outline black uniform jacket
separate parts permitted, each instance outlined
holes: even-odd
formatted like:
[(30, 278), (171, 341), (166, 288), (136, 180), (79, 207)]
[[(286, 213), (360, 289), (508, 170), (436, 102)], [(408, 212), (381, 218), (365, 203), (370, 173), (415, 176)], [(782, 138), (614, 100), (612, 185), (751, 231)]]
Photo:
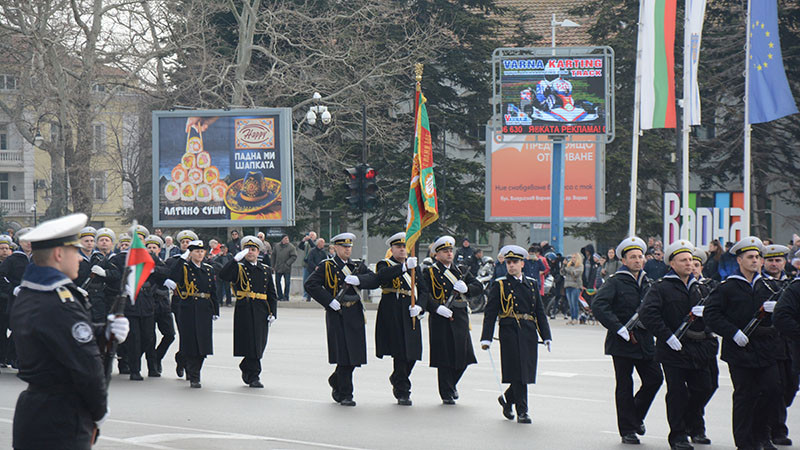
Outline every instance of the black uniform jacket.
[(173, 295), (173, 302), (176, 312), (176, 320), (179, 325), (180, 341), (179, 349), (183, 355), (192, 356), (201, 356), (213, 354), (212, 335), (212, 316), (219, 315), (219, 304), (216, 295), (215, 275), (212, 268), (209, 264), (203, 263), (199, 267), (193, 262), (179, 258), (179, 262), (175, 263), (170, 271), (169, 278), (178, 285)]
[(92, 273), (91, 268), (96, 265), (104, 269), (108, 275), (109, 270), (106, 258), (101, 252), (95, 250), (88, 256), (81, 251), (80, 253), (81, 259), (79, 269), (78, 277), (73, 281), (75, 285), (82, 288), (87, 291), (91, 307), (92, 318), (96, 322), (103, 322), (108, 312), (108, 307), (105, 296), (105, 281), (106, 277), (101, 277)]
[[(346, 273), (357, 275), (360, 281), (359, 289), (373, 289), (379, 286), (377, 276), (363, 264), (352, 259), (345, 263), (337, 255), (320, 263), (305, 282), (305, 289), (313, 298), (325, 308), (328, 352), (329, 363), (348, 366), (358, 366), (366, 363), (366, 341), (365, 318), (360, 297), (356, 288), (344, 283)], [(341, 289), (346, 289), (338, 300), (342, 308), (336, 312), (328, 306), (340, 293)]]
[[(708, 360), (715, 355), (716, 350), (707, 333), (702, 317), (690, 316), (691, 308), (697, 304), (697, 298), (690, 293), (696, 289), (697, 280), (691, 275), (686, 286), (674, 271), (670, 270), (666, 275), (652, 285), (645, 297), (640, 308), (640, 320), (656, 337), (655, 359), (660, 363), (671, 366), (689, 369), (702, 369), (708, 367)], [(689, 317), (691, 324), (681, 341), (682, 347), (681, 351), (674, 351), (667, 345), (667, 341)]]
[(18, 377), (29, 384), (28, 389), (20, 394), (15, 410), (13, 447), (18, 448), (52, 448), (89, 449), (94, 422), (102, 418), (107, 411), (107, 388), (99, 346), (105, 345), (104, 324), (92, 323), (84, 292), (77, 287), (62, 273), (53, 268), (30, 265), (23, 277), (17, 301), (11, 314), (11, 325), (14, 330), (19, 366)]
[(218, 275), (220, 279), (233, 283), (233, 287), (237, 299), (234, 312), (234, 356), (261, 358), (266, 347), (269, 329), (268, 318), (271, 314), (277, 318), (277, 298), (272, 269), (266, 265), (258, 261), (254, 264), (244, 260), (238, 262), (231, 258), (229, 262), (224, 265)]
[[(773, 277), (764, 271), (762, 274), (763, 279), (767, 286), (772, 291), (771, 300), (778, 301), (785, 288), (787, 288), (791, 280), (782, 272), (779, 277)], [(778, 330), (779, 338), (783, 345), (778, 345), (775, 350), (775, 356), (777, 360), (790, 360), (791, 344), (790, 340)], [(773, 327), (774, 325), (774, 310), (772, 315)]]
[(605, 282), (598, 291), (593, 300), (591, 306), (594, 315), (608, 331), (605, 340), (605, 354), (638, 359), (652, 359), (654, 355), (653, 334), (640, 324), (629, 332), (635, 336), (637, 343), (623, 340), (617, 333), (637, 311), (652, 282), (642, 270), (637, 280), (624, 264), (620, 269)]
[[(410, 361), (421, 360), (422, 353), (421, 321), (419, 316), (412, 320), (409, 313), (409, 308), (411, 304), (411, 271), (403, 271), (403, 265), (392, 257), (379, 261), (376, 265), (377, 276), (382, 290), (382, 295), (378, 308), (375, 331), (376, 357), (390, 356)], [(425, 299), (420, 296), (418, 290), (414, 303), (425, 309)], [(415, 285), (419, 285), (422, 272), (416, 267)]]
[(494, 333), (495, 323), (499, 316), (499, 332), (501, 356), (502, 376), (504, 383), (516, 382), (535, 383), (537, 366), (539, 336), (544, 341), (552, 339), (547, 318), (536, 280), (526, 276), (520, 280), (511, 276), (498, 278), (490, 290), (484, 316), (481, 341), (492, 341)]
[[(474, 353), (470, 333), (469, 313), (467, 303), (464, 299), (477, 295), (482, 291), (482, 284), (468, 271), (463, 274), (454, 264), (448, 269), (438, 260), (434, 265), (424, 270), (421, 282), (421, 290), (428, 299), (429, 320), (430, 366), (462, 369), (469, 365), (477, 362)], [(468, 285), (468, 292), (462, 296), (453, 290), (454, 280), (462, 279)], [(441, 305), (446, 306), (453, 311), (452, 321), (438, 314), (435, 310)]]
[(790, 355), (793, 363), (793, 369), (796, 373), (800, 373), (800, 278), (795, 278), (783, 292), (777, 304), (773, 314), (773, 321), (775, 326), (780, 332), (789, 342)]
[(710, 295), (703, 315), (711, 330), (723, 337), (721, 359), (732, 365), (750, 368), (768, 367), (776, 363), (776, 350), (779, 343), (779, 337), (777, 331), (772, 325), (770, 314), (764, 314), (760, 325), (749, 337), (749, 343), (744, 347), (739, 347), (732, 339), (738, 330), (743, 330), (759, 311), (763, 303), (772, 296), (772, 291), (760, 274), (756, 274), (750, 284), (737, 268), (735, 273), (722, 282)]
[(15, 299), (14, 291), (16, 287), (20, 285), (24, 273), (30, 261), (28, 255), (19, 250), (16, 250), (0, 264), (0, 277), (5, 278), (6, 283), (3, 283), (8, 298), (7, 303), (7, 311), (10, 312), (13, 306)]
[(159, 298), (163, 299), (168, 290), (162, 285), (169, 275), (169, 271), (165, 265), (158, 256), (148, 252), (154, 262), (155, 266), (143, 285), (134, 303), (127, 299), (125, 309), (125, 316), (142, 317), (149, 317), (155, 315), (155, 308)]

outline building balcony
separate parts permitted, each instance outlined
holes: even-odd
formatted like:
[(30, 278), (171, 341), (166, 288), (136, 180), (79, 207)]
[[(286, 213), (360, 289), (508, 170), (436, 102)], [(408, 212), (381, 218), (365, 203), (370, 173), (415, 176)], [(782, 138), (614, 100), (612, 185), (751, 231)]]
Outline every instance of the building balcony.
[(24, 168), (23, 155), (23, 150), (0, 150), (0, 168), (7, 168), (11, 167)]
[(31, 214), (30, 207), (26, 204), (26, 200), (0, 200), (0, 208), (6, 215), (15, 216), (26, 216)]

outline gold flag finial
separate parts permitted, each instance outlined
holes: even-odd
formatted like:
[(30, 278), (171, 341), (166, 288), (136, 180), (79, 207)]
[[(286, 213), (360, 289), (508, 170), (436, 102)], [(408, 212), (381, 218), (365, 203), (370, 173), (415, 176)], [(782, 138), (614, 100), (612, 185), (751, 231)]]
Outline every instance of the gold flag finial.
[(417, 63), (416, 65), (415, 63), (416, 82), (419, 83), (421, 82), (423, 73), (423, 69), (424, 65), (421, 63)]

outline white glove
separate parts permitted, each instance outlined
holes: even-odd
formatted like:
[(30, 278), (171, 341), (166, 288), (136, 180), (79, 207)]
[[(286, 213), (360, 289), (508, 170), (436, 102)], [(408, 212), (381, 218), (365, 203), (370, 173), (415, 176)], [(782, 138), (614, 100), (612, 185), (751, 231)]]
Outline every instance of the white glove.
[(237, 262), (241, 261), (249, 252), (249, 248), (245, 248), (247, 249), (242, 250), (235, 255), (234, 258)]
[(691, 313), (696, 317), (703, 317), (704, 306), (695, 306), (691, 308)]
[(21, 289), (21, 286), (16, 286), (13, 291), (13, 295), (14, 297), (18, 296), (19, 293)]
[(338, 300), (335, 299), (331, 301), (329, 305), (331, 309), (335, 310), (333, 311), (338, 311), (341, 309), (341, 305), (338, 301)]
[(107, 326), (105, 335), (108, 340), (112, 334), (118, 343), (122, 343), (126, 340), (130, 327), (128, 319), (124, 317), (117, 317), (113, 315), (108, 315), (107, 318), (109, 325)]
[(737, 330), (737, 331), (733, 337), (734, 342), (741, 347), (745, 347), (749, 342), (749, 338), (740, 330)]
[(170, 290), (174, 290), (177, 288), (177, 284), (172, 280), (170, 279), (166, 279), (162, 284)]
[(466, 284), (462, 280), (458, 280), (454, 283), (453, 288), (454, 290), (462, 294), (467, 292), (468, 288)]
[(91, 273), (101, 277), (106, 277), (106, 270), (101, 267), (97, 265), (93, 265), (91, 268)]
[(212, 321), (215, 321), (219, 319), (219, 315), (212, 315)]
[(677, 351), (681, 351), (682, 347), (682, 345), (680, 341), (675, 335), (671, 335), (667, 341), (666, 342), (667, 344), (672, 350)]
[(411, 270), (417, 267), (417, 258), (415, 257), (408, 257), (404, 263), (404, 271), (409, 270)]
[(190, 253), (190, 250), (187, 249), (180, 257), (185, 260), (188, 261)]
[(765, 312), (769, 313), (773, 313), (774, 309), (776, 305), (777, 301), (765, 301), (762, 306), (763, 306)]
[(485, 340), (484, 341), (480, 341), (481, 348), (488, 351), (489, 350), (491, 345), (491, 341)]
[(410, 316), (411, 317), (415, 317), (419, 315), (422, 311), (422, 308), (418, 305), (412, 305), (414, 306), (409, 306)]
[(444, 317), (450, 319), (453, 315), (453, 311), (443, 305), (439, 305), (436, 310), (436, 313)]
[(353, 275), (349, 275), (345, 277), (345, 283), (354, 286), (359, 286), (360, 284), (360, 280), (357, 276)]
[(110, 413), (110, 410), (107, 406), (107, 409), (105, 413), (99, 420), (95, 422), (96, 427), (99, 428), (101, 427), (108, 418)]
[(276, 318), (274, 315), (271, 314), (267, 317), (268, 325), (272, 325)]
[(617, 334), (621, 337), (626, 341), (630, 341), (630, 335), (628, 330), (623, 326), (618, 331), (617, 329)]
[(546, 340), (545, 339), (544, 344), (548, 351), (549, 353), (551, 350), (551, 340)]

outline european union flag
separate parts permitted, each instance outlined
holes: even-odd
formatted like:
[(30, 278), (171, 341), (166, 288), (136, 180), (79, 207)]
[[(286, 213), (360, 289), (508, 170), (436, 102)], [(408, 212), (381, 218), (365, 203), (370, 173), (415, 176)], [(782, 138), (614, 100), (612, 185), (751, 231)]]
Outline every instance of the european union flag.
[(747, 60), (749, 66), (749, 123), (761, 123), (770, 121), (799, 112), (792, 95), (786, 76), (781, 53), (778, 29), (777, 0), (750, 0), (751, 8), (750, 23), (748, 27), (748, 34), (750, 41), (750, 53)]

